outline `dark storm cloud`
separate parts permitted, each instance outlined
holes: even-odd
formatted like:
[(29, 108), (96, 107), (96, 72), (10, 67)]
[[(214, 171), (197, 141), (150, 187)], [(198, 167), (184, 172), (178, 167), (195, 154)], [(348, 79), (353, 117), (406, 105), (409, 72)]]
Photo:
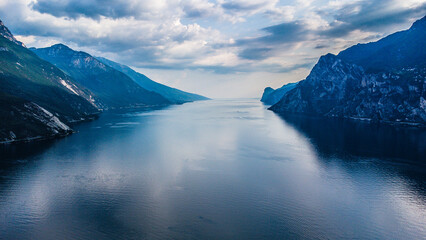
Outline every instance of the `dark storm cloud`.
[(77, 0), (39, 0), (36, 2), (32, 2), (30, 5), (31, 8), (41, 13), (45, 13), (50, 14), (57, 17), (66, 17), (76, 19), (83, 16), (95, 19), (98, 19), (102, 16), (113, 18), (120, 18), (124, 17), (137, 16), (140, 14), (137, 7), (133, 6), (124, 0), (83, 0), (85, 1)]

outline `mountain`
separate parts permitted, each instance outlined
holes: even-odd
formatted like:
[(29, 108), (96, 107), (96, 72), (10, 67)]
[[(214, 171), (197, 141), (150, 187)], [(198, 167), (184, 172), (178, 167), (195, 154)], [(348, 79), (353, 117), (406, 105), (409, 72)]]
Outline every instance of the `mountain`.
[(0, 143), (8, 143), (18, 141), (26, 141), (43, 139), (64, 136), (72, 133), (71, 127), (69, 127), (46, 109), (33, 102), (2, 93), (0, 91)]
[(154, 81), (142, 74), (135, 71), (129, 67), (112, 61), (101, 57), (97, 57), (97, 59), (113, 68), (126, 74), (138, 84), (142, 87), (150, 91), (152, 91), (162, 95), (171, 102), (176, 103), (181, 103), (195, 101), (203, 100), (207, 100), (208, 98), (195, 94), (182, 91), (178, 89), (172, 88)]
[(36, 103), (46, 109), (54, 112), (65, 121), (70, 122), (83, 119), (99, 112), (94, 105), (94, 98), (91, 92), (75, 83), (72, 79), (60, 70), (51, 64), (41, 59), (28, 49), (17, 44), (1, 36), (0, 37), (0, 82), (2, 87), (0, 91), (9, 95), (28, 100)]
[(41, 58), (55, 65), (73, 78), (80, 84), (94, 93), (99, 100), (98, 107), (105, 109), (130, 108), (170, 104), (170, 102), (159, 94), (145, 89), (140, 86), (125, 74), (101, 62), (87, 53), (80, 51), (75, 51), (68, 47), (62, 44), (57, 44), (50, 47), (37, 49), (34, 48), (30, 49)]
[(282, 87), (275, 90), (269, 87), (265, 88), (264, 92), (261, 99), (261, 102), (268, 105), (273, 105), (279, 101), (286, 93), (296, 87), (297, 83), (290, 83), (282, 86)]
[(9, 30), (3, 23), (0, 19), (0, 35), (14, 43), (23, 47), (25, 47), (25, 45), (21, 42), (16, 39)]
[(426, 62), (426, 50), (425, 46), (426, 32), (426, 16), (415, 22), (410, 29), (392, 34), (376, 42), (364, 44), (358, 44), (347, 49), (339, 53), (338, 57), (350, 63), (353, 63), (363, 67), (368, 72), (393, 71), (391, 70), (414, 67), (424, 66)]
[(414, 124), (426, 125), (426, 56), (424, 47), (421, 43), (426, 42), (426, 19), (422, 18), (413, 24), (409, 30), (396, 33), (376, 42), (355, 46), (343, 51), (337, 56), (330, 54), (321, 57), (306, 79), (298, 83), (296, 87), (283, 96), (281, 100), (269, 109), (279, 113), (299, 113), (320, 116), (359, 119), (373, 121), (390, 122), (394, 123), (399, 122)]
[(64, 135), (70, 132), (66, 124), (87, 119), (91, 119), (96, 116), (99, 112), (95, 105), (96, 99), (90, 91), (81, 86), (55, 66), (41, 59), (22, 44), (16, 40), (7, 28), (1, 22), (0, 29), (0, 95), (1, 101), (0, 110), (1, 114), (0, 133), (0, 142), (7, 141), (17, 141), (25, 139), (42, 138), (51, 137), (54, 135)]

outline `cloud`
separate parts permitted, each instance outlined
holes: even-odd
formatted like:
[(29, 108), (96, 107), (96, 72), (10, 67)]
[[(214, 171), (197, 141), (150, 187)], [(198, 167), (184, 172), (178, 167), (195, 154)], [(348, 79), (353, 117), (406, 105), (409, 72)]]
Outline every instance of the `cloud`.
[(257, 0), (247, 1), (237, 0), (233, 0), (231, 1), (223, 2), (221, 5), (223, 8), (231, 11), (235, 11), (239, 12), (244, 11), (259, 11), (263, 9), (268, 8), (275, 5), (278, 2), (274, 0)]
[(238, 55), (240, 58), (259, 61), (260, 60), (265, 60), (273, 56), (276, 56), (293, 49), (298, 43), (308, 40), (311, 34), (306, 25), (298, 21), (283, 23), (271, 26), (261, 29), (262, 32), (266, 33), (265, 35), (253, 38), (246, 38), (237, 40), (234, 44), (241, 49)]
[[(395, 25), (409, 22), (416, 18), (420, 18), (426, 11), (426, 1), (420, 2), (414, 2), (403, 7), (399, 1), (379, 0), (374, 1), (330, 1), (327, 7), (311, 7), (312, 12), (307, 11), (309, 17), (270, 26), (261, 29), (265, 34), (252, 38), (249, 37), (236, 40), (236, 45), (241, 48), (239, 55), (241, 58), (254, 60), (263, 60), (273, 56), (277, 55), (276, 50), (286, 51), (287, 50), (301, 44), (307, 47), (311, 44), (314, 50), (330, 50), (331, 47), (340, 46), (340, 49), (356, 42), (376, 39), (384, 35), (377, 33), (387, 28)], [(309, 1), (303, 4), (310, 7), (313, 3)], [(328, 22), (323, 19), (330, 18), (334, 20)], [(343, 45), (341, 39), (348, 39)]]
[(202, 18), (214, 16), (218, 16), (224, 13), (222, 12), (218, 5), (208, 1), (202, 0), (189, 0), (181, 2), (182, 13), (183, 12), (184, 13), (184, 17), (191, 18)]
[(308, 68), (321, 54), (340, 50), (348, 45), (367, 40), (374, 40), (389, 32), (389, 27), (413, 21), (426, 11), (425, 0), (388, 1), (382, 0), (363, 1), (359, 0), (323, 0), (319, 1), (301, 0), (288, 1), (266, 0), (145, 0), (138, 1), (132, 0), (7, 0), (0, 3), (0, 15), (13, 32), (18, 35), (31, 46), (45, 46), (52, 43), (62, 42), (75, 48), (100, 56), (105, 56), (132, 66), (156, 69), (202, 69), (218, 73), (246, 72), (267, 70), (276, 72), (291, 71), (298, 68)]
[(317, 11), (321, 15), (331, 15), (334, 20), (330, 25), (330, 26), (327, 30), (320, 32), (320, 35), (332, 38), (333, 37), (342, 37), (346, 36), (351, 32), (356, 30), (369, 31), (383, 31), (384, 28), (397, 24), (412, 22), (414, 18), (421, 18), (426, 12), (426, 1), (419, 1), (414, 5), (402, 7), (401, 3), (405, 1), (375, 0), (377, 1), (360, 1), (342, 6), (338, 11), (333, 12), (330, 14), (323, 11)]
[(77, 19), (81, 17), (91, 18), (99, 20), (101, 17), (114, 18), (112, 19), (131, 17), (139, 19), (143, 19), (156, 18), (161, 15), (164, 10), (170, 9), (170, 7), (176, 4), (176, 1), (167, 1), (162, 0), (154, 1), (142, 0), (138, 1), (118, 0), (87, 0), (83, 1), (79, 0), (38, 0), (29, 4), (32, 9), (41, 13), (46, 13), (58, 17), (67, 17), (73, 19)]
[(131, 0), (87, 0), (83, 1), (79, 0), (39, 0), (32, 1), (29, 5), (32, 10), (58, 17), (66, 17), (72, 19), (76, 19), (84, 17), (98, 20), (102, 17), (115, 19), (122, 18), (131, 18), (148, 20), (157, 19), (161, 19), (166, 16), (194, 18), (201, 18), (210, 17), (229, 21), (233, 22), (244, 21), (245, 17), (260, 13), (264, 13), (265, 15), (277, 18), (279, 14), (291, 15), (291, 8), (287, 7), (280, 7), (276, 6), (279, 1), (275, 0), (253, 0), (249, 1), (239, 0), (218, 1), (198, 0), (158, 0), (154, 1), (150, 0), (141, 0), (137, 1)]
[(284, 23), (264, 28), (262, 30), (270, 34), (259, 38), (255, 41), (260, 41), (266, 43), (280, 43), (297, 42), (306, 39), (309, 32), (304, 24), (298, 21), (293, 21), (295, 22)]
[(257, 14), (260, 14), (274, 20), (292, 20), (294, 16), (294, 7), (289, 5), (280, 6), (280, 1), (276, 0), (249, 0), (251, 1), (243, 0), (229, 0), (227, 1), (219, 1), (219, 6), (223, 9), (223, 13), (228, 16), (224, 17), (229, 20), (245, 21), (246, 18)]
[(246, 59), (255, 60), (261, 60), (265, 59), (269, 57), (269, 53), (274, 49), (271, 48), (245, 48), (239, 53), (239, 57)]
[(315, 49), (322, 49), (330, 47), (329, 45), (323, 44), (319, 44), (315, 46)]
[[(229, 41), (215, 29), (205, 28), (196, 23), (189, 23), (183, 24), (180, 19), (172, 16), (165, 16), (161, 19), (148, 20), (131, 18), (110, 18), (99, 15), (98, 19), (82, 16), (71, 19), (38, 12), (29, 7), (26, 1), (22, 0), (9, 3), (8, 7), (13, 7), (14, 11), (4, 11), (9, 8), (0, 9), (0, 15), (6, 17), (6, 23), (15, 34), (38, 39), (52, 38), (69, 45), (83, 49), (87, 49), (91, 54), (114, 56), (130, 65), (142, 66), (147, 65), (160, 68), (183, 67), (189, 67), (193, 60), (214, 51), (212, 45)], [(35, 39), (33, 42), (38, 43)]]

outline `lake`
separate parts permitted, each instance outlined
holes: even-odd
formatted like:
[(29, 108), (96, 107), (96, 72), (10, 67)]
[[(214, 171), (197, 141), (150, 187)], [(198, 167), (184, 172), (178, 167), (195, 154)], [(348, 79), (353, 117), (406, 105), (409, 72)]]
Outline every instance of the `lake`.
[(237, 100), (212, 100), (173, 106), (158, 110), (126, 113), (104, 113), (98, 120), (76, 125), (77, 133), (59, 140), (29, 144), (5, 146), (0, 148), (0, 239), (319, 239), (426, 239), (426, 131), (415, 128), (384, 126), (338, 120), (325, 120), (296, 116), (279, 116), (255, 99)]

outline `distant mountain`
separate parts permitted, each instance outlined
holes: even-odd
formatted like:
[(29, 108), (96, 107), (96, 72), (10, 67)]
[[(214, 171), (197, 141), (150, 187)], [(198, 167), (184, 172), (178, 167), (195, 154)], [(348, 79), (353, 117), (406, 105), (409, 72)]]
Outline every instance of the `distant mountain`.
[(374, 121), (415, 123), (426, 125), (426, 56), (424, 44), (426, 40), (426, 19), (422, 18), (413, 24), (409, 30), (393, 34), (377, 42), (354, 46), (342, 52), (337, 56), (330, 54), (321, 57), (307, 78), (299, 83), (294, 89), (285, 94), (281, 100), (269, 109), (281, 113), (298, 113), (323, 116), (358, 119)]
[(208, 98), (195, 94), (182, 91), (178, 89), (172, 88), (154, 81), (142, 74), (135, 71), (129, 67), (112, 61), (101, 57), (97, 57), (97, 59), (113, 68), (126, 74), (142, 87), (146, 89), (160, 94), (171, 102), (176, 103), (181, 103), (202, 100), (207, 100)]
[(98, 107), (105, 109), (130, 108), (170, 104), (170, 102), (159, 94), (145, 89), (140, 86), (125, 74), (101, 62), (87, 53), (79, 51), (75, 51), (62, 44), (57, 44), (50, 47), (37, 49), (34, 48), (30, 49), (43, 59), (55, 65), (73, 78), (80, 84), (94, 93), (99, 100)]
[(7, 141), (17, 141), (25, 139), (43, 138), (67, 134), (70, 132), (66, 124), (73, 122), (91, 119), (100, 112), (95, 105), (96, 100), (92, 93), (77, 83), (55, 66), (41, 59), (15, 39), (8, 29), (1, 23), (0, 30), (0, 96), (1, 100), (0, 109), (1, 114), (0, 129), (0, 142)]
[(276, 103), (289, 91), (296, 87), (297, 83), (290, 83), (282, 86), (282, 87), (275, 90), (269, 87), (265, 88), (264, 92), (260, 101), (268, 105), (272, 105)]

